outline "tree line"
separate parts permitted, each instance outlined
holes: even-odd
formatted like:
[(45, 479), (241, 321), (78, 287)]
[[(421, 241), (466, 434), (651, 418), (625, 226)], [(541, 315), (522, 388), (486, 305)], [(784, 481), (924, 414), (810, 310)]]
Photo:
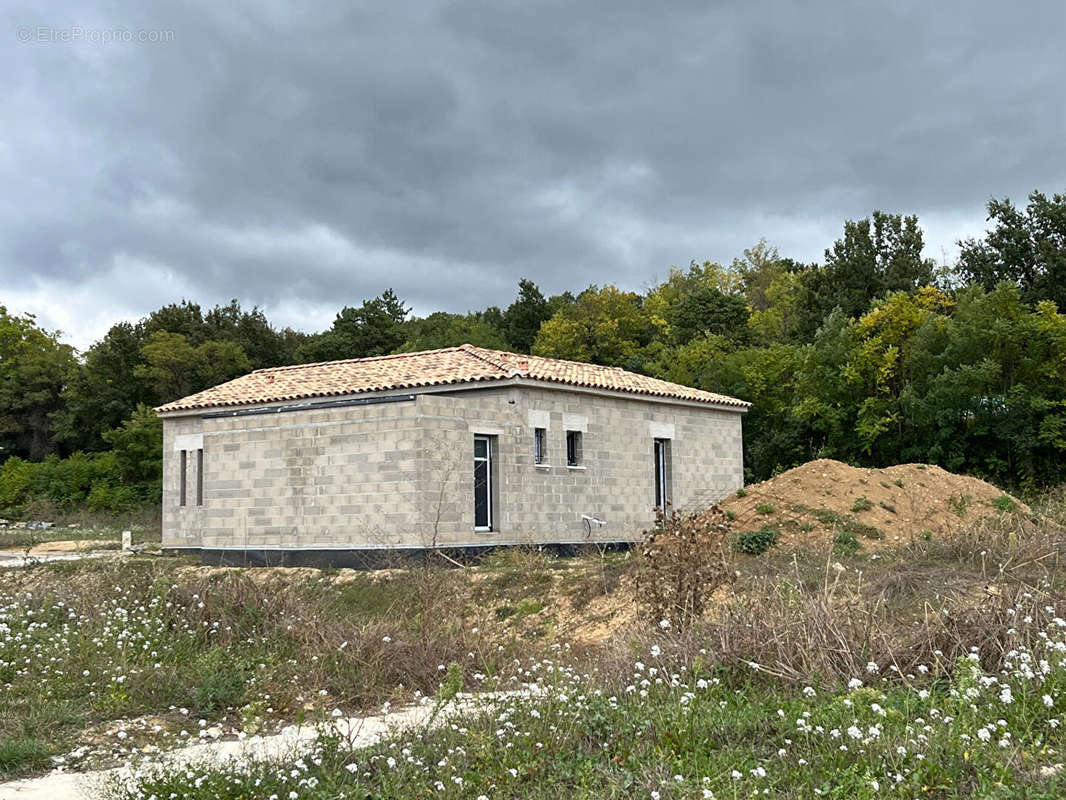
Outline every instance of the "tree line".
[(847, 223), (820, 263), (800, 263), (761, 240), (728, 265), (695, 261), (640, 293), (605, 284), (549, 297), (524, 278), (512, 304), (459, 314), (440, 312), (417, 318), (392, 290), (340, 311), (329, 328), (313, 335), (273, 326), (259, 308), (245, 309), (236, 301), (207, 310), (187, 300), (155, 310), (136, 323), (120, 322), (81, 355), (29, 316), (0, 308), (0, 507), (20, 508), (35, 500), (105, 509), (125, 508), (158, 500), (162, 429), (151, 408), (258, 368), (438, 348), (464, 343), (609, 365), (747, 399), (754, 404), (745, 422), (746, 479), (758, 480), (815, 457), (831, 457), (866, 466), (924, 460), (1021, 490), (1062, 482), (1066, 476), (1066, 297), (1066, 194), (1032, 193), (1023, 207), (999, 198), (988, 203), (988, 229), (983, 236), (961, 242), (957, 263), (939, 266), (922, 255), (923, 235), (916, 217), (879, 212)]

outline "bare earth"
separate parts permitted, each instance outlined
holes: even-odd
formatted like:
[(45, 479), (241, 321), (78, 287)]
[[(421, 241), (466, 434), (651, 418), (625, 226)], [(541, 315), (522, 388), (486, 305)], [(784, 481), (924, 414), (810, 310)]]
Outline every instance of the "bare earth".
[[(970, 525), (983, 518), (1003, 513), (994, 503), (1007, 495), (995, 486), (976, 478), (953, 474), (937, 466), (921, 464), (903, 464), (880, 469), (856, 468), (831, 459), (820, 459), (791, 469), (765, 482), (748, 486), (743, 497), (732, 496), (721, 502), (721, 508), (736, 515), (734, 525), (737, 530), (755, 530), (768, 525), (779, 529), (778, 547), (791, 549), (825, 545), (838, 525), (826, 512), (877, 528), (884, 538), (869, 540), (873, 546), (893, 546), (923, 535), (942, 536)], [(1029, 514), (1031, 510), (1017, 498), (1009, 497), (1019, 512)]]

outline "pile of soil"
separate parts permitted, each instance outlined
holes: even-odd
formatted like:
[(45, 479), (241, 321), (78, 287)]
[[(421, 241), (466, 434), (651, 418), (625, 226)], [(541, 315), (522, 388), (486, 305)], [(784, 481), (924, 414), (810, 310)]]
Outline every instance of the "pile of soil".
[(856, 468), (835, 460), (819, 459), (787, 471), (763, 483), (751, 485), (719, 504), (732, 519), (735, 529), (742, 532), (770, 527), (778, 532), (776, 547), (791, 549), (818, 547), (831, 542), (842, 530), (853, 535), (863, 550), (905, 543), (917, 537), (938, 537), (958, 531), (984, 518), (1009, 512), (1031, 513), (1028, 506), (989, 483), (976, 478), (954, 474), (932, 464), (904, 464), (878, 469)]

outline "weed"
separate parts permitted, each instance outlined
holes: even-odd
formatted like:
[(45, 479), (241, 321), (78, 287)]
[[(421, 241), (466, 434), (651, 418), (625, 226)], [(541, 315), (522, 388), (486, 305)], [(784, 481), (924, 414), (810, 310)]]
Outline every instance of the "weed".
[(894, 482), (895, 485), (900, 488), (903, 488), (905, 484), (902, 478), (897, 478)]
[(897, 513), (897, 509), (893, 504), (882, 501), (879, 504), (880, 507), (890, 513), (895, 514)]
[(741, 498), (747, 496), (748, 492), (744, 487), (736, 489), (736, 497)]
[(812, 513), (818, 521), (827, 526), (837, 526), (843, 523), (843, 517), (831, 510), (822, 508), (812, 511)]
[(734, 521), (738, 518), (735, 512), (731, 510), (727, 510), (723, 513), (725, 513), (726, 519), (730, 521)]
[(811, 532), (814, 528), (814, 524), (809, 521), (804, 521), (798, 524), (799, 530), (806, 532)]
[(515, 609), (513, 618), (515, 622), (519, 622), (527, 617), (540, 612), (545, 608), (545, 603), (537, 600), (527, 599), (520, 602)]
[(853, 519), (844, 519), (840, 530), (869, 539), (878, 540), (884, 539), (884, 533), (881, 529), (871, 525), (865, 524)]
[(759, 514), (766, 515), (772, 514), (776, 508), (772, 504), (766, 503), (761, 503), (756, 505), (754, 510)]
[(1004, 494), (997, 498), (992, 503), (992, 505), (999, 510), (1005, 512), (1014, 511), (1017, 507), (1017, 505), (1013, 499), (1008, 495)]
[(948, 499), (948, 504), (957, 516), (961, 518), (966, 516), (968, 508), (971, 502), (970, 496), (965, 494), (959, 495), (951, 495)]
[(834, 535), (833, 542), (833, 552), (839, 555), (847, 556), (851, 556), (857, 553), (860, 548), (860, 544), (854, 533), (846, 530), (840, 530)]
[[(534, 693), (472, 700), (459, 720), (451, 703), (465, 684), (457, 662), (446, 669), (429, 724), (401, 730), (372, 745), (358, 749), (335, 733), (324, 737), (310, 759), (303, 753), (231, 764), (153, 764), (112, 778), (103, 795), (110, 800), (171, 796), (205, 800), (227, 797), (296, 797), (313, 800), (342, 797), (520, 797), (535, 800), (590, 796), (671, 798), (718, 797), (1022, 797), (1045, 800), (1064, 796), (1066, 777), (1053, 767), (1066, 745), (1060, 694), (1066, 675), (1060, 656), (1066, 645), (1054, 619), (1063, 613), (1062, 598), (1025, 598), (1023, 589), (976, 610), (926, 615), (916, 624), (887, 629), (883, 596), (864, 601), (836, 582), (810, 589), (777, 574), (749, 601), (727, 608), (705, 627), (630, 636), (590, 671), (563, 662), (523, 659), (508, 680), (518, 684), (537, 681)], [(905, 598), (921, 582), (907, 574), (884, 593)]]
[(778, 537), (778, 530), (770, 526), (766, 526), (758, 530), (743, 532), (736, 537), (733, 549), (738, 552), (754, 555), (759, 555), (767, 551), (776, 541)]
[(860, 498), (856, 499), (851, 509), (852, 513), (858, 513), (867, 511), (873, 508), (873, 503), (866, 496), (861, 496)]

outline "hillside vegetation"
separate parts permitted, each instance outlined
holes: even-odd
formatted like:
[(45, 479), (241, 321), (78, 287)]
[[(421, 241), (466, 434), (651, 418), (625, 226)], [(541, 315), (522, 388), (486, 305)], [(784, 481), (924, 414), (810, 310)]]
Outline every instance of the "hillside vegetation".
[(74, 352), (56, 332), (41, 330), (32, 317), (0, 307), (0, 504), (2, 515), (43, 518), (72, 508), (116, 512), (158, 502), (161, 428), (150, 408), (260, 367), (471, 344), (616, 366), (752, 401), (745, 423), (745, 478), (752, 483), (818, 457), (871, 467), (923, 461), (1027, 493), (1066, 480), (1066, 233), (1066, 195), (1033, 193), (1023, 208), (1001, 199), (989, 202), (989, 231), (963, 244), (956, 264), (937, 265), (922, 256), (922, 231), (916, 217), (876, 212), (867, 219), (848, 221), (819, 264), (799, 263), (761, 241), (727, 265), (694, 261), (638, 293), (611, 285), (578, 287), (547, 298), (532, 281), (522, 280), (513, 303), (460, 314), (439, 312), (417, 319), (391, 290), (341, 309), (329, 329), (312, 334), (276, 329), (259, 309), (244, 310), (237, 301), (205, 310), (191, 300), (164, 306), (135, 323), (119, 322), (82, 355)]

